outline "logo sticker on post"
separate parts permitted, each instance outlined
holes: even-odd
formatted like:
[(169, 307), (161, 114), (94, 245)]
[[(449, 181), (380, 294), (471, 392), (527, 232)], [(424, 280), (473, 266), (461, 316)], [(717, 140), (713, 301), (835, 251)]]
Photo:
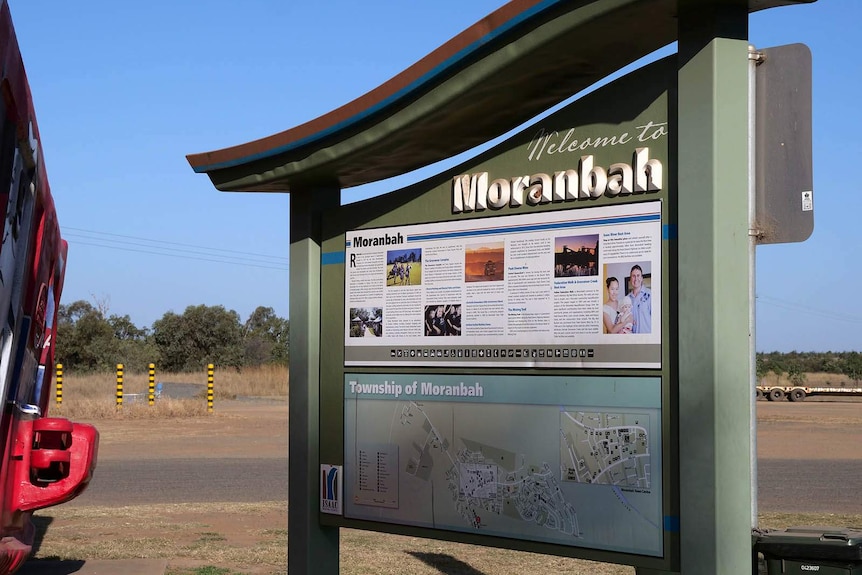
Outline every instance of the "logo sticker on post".
[(329, 514), (342, 515), (342, 466), (338, 465), (333, 465), (321, 464), (320, 483), (321, 489), (320, 512)]

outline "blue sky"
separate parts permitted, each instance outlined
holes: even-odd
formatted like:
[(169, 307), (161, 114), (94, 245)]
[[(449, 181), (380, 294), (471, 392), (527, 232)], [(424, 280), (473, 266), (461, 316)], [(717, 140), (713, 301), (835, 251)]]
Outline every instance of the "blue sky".
[[(275, 133), (317, 117), (376, 87), (501, 5), (503, 0), (439, 0), (421, 3), (386, 0), (309, 2), (264, 0), (227, 1), (153, 0), (148, 2), (8, 0), (35, 101), (45, 160), (63, 234), (71, 245), (63, 301), (87, 300), (109, 306), (109, 313), (129, 315), (138, 326), (147, 327), (169, 310), (180, 313), (190, 304), (223, 305), (238, 312), (243, 320), (259, 305), (270, 306), (281, 316), (288, 317), (288, 195), (217, 193), (206, 176), (193, 173), (184, 155), (230, 146)], [(862, 244), (862, 172), (862, 120), (857, 109), (862, 73), (857, 42), (862, 3), (858, 0), (822, 0), (811, 5), (778, 8), (751, 15), (750, 41), (759, 48), (799, 42), (811, 47), (814, 63), (814, 127), (815, 231), (807, 243), (761, 246), (757, 253), (757, 350), (841, 351), (862, 349), (862, 310), (857, 303), (862, 267), (856, 263)], [(409, 176), (343, 193), (346, 202), (394, 189), (419, 177)]]

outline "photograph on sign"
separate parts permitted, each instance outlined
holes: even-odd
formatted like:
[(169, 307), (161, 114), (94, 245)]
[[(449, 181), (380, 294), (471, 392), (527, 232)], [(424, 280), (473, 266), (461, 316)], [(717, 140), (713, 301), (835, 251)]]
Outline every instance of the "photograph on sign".
[(655, 556), (663, 556), (661, 421), (661, 380), (657, 377), (474, 376), (345, 374), (344, 516), (351, 518)]
[(417, 366), (491, 366), (534, 367), (657, 368), (661, 366), (661, 297), (661, 259), (662, 201), (636, 203), (352, 231), (346, 233), (344, 342), (346, 367), (393, 364)]

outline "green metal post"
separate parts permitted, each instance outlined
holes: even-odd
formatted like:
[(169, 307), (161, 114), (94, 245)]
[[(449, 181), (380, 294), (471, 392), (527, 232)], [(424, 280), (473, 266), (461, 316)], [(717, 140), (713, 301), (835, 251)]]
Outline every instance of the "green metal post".
[(335, 188), (302, 191), (292, 190), (290, 197), (290, 358), (291, 390), (289, 402), (289, 482), (288, 505), (288, 570), (291, 575), (337, 575), (339, 571), (339, 531), (337, 527), (322, 526), (319, 522), (320, 496), (320, 461), (319, 454), (320, 432), (320, 308), (321, 234), (322, 212), (340, 204), (340, 190)]
[[(750, 407), (751, 381), (749, 306), (749, 225), (748, 206), (749, 172), (747, 7), (746, 2), (685, 0), (680, 2), (679, 27), (678, 115), (676, 121), (678, 230), (677, 235), (678, 335), (680, 519), (681, 574), (732, 575), (751, 572), (751, 463), (749, 455), (753, 432)], [(637, 575), (659, 575), (667, 572), (638, 568)]]
[(679, 19), (678, 160), (678, 308), (681, 573), (704, 575), (734, 575), (751, 572), (751, 468), (748, 450), (752, 440), (750, 393), (749, 269), (748, 204), (748, 3), (717, 0), (709, 5), (700, 1), (681, 2)]

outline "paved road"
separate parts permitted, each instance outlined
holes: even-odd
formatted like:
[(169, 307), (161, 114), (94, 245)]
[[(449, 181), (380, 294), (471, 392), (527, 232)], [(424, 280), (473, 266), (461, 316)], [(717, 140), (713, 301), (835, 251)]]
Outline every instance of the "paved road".
[(287, 459), (274, 459), (224, 458), (220, 459), (150, 459), (135, 461), (99, 460), (95, 475), (88, 489), (80, 496), (65, 505), (98, 506), (107, 506), (169, 503), (278, 501), (287, 499), (288, 478), (287, 473)]
[[(217, 501), (222, 502), (245, 502), (287, 500), (287, 459), (253, 459), (223, 458), (219, 459), (152, 459), (137, 461), (100, 461), (94, 480), (86, 492), (67, 505), (94, 505), (98, 506)], [(807, 461), (780, 459), (758, 461), (759, 500), (758, 505), (760, 511), (847, 513), (862, 514), (862, 501), (856, 488), (862, 481), (862, 460), (829, 460)]]
[(859, 488), (862, 483), (862, 460), (805, 460), (770, 459), (758, 461), (758, 510), (762, 512), (780, 511), (805, 513), (814, 512), (845, 514), (862, 514), (862, 499), (859, 495)]

